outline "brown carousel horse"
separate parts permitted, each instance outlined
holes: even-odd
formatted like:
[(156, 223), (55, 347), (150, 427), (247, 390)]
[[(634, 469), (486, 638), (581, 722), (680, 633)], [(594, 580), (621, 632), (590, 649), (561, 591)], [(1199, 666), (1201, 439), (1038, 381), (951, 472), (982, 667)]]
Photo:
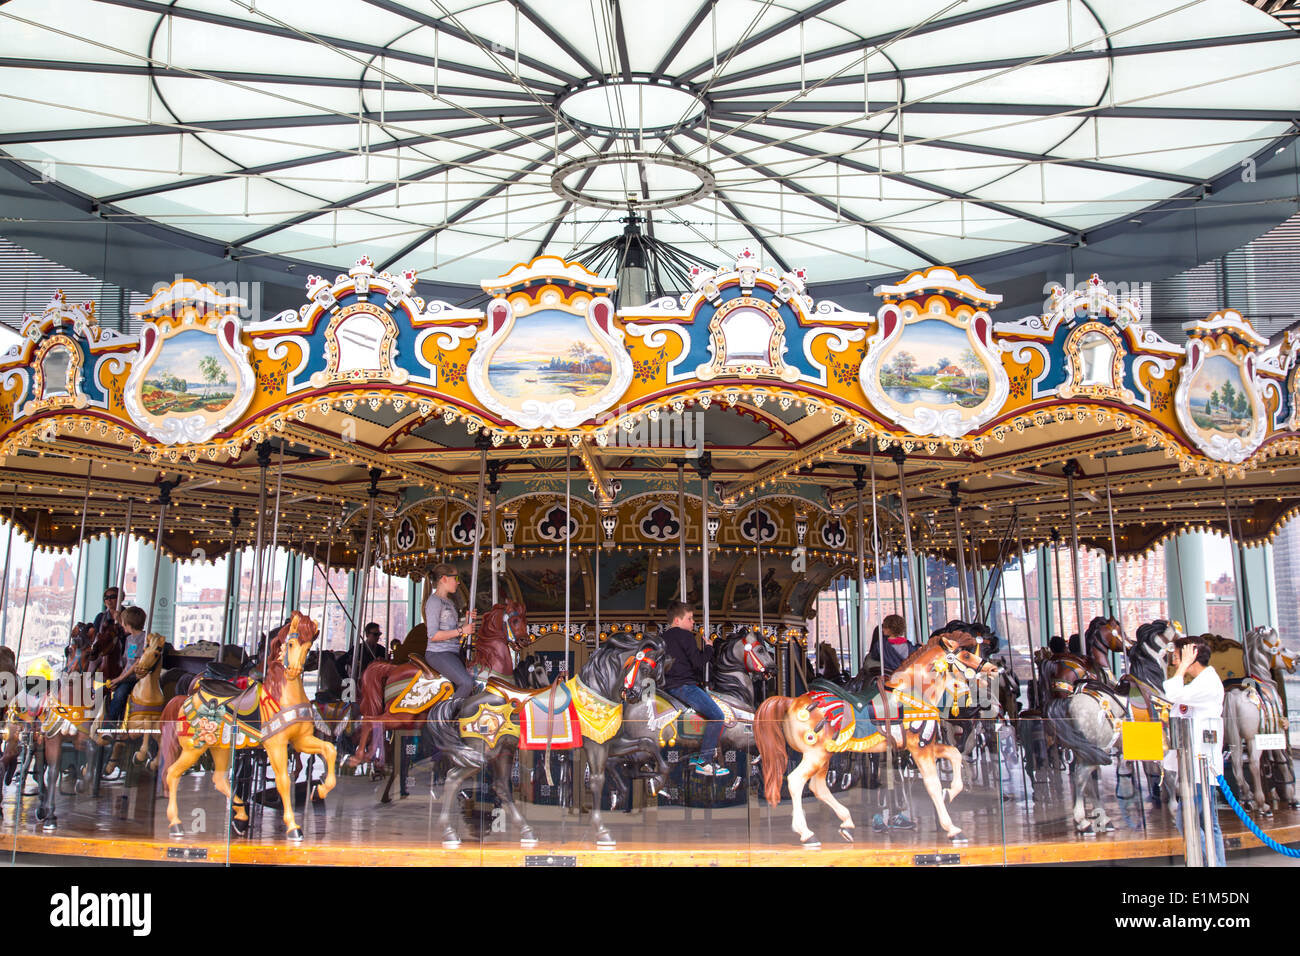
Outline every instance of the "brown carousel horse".
[(92, 643), (88, 627), (76, 629), (65, 651), (64, 673), (58, 684), (44, 695), (39, 708), (35, 750), (43, 757), (43, 770), (40, 775), (40, 800), (36, 816), (47, 832), (57, 828), (56, 799), (59, 783), (60, 761), (63, 743), (67, 740), (73, 741), (75, 757), (73, 771), (75, 793), (84, 790), (87, 775), (97, 766), (97, 746), (99, 729), (105, 713), (107, 691), (99, 673), (93, 670), (92, 654), (99, 642)]
[(7, 647), (0, 647), (0, 680), (4, 689), (4, 699), (0, 700), (0, 706), (5, 716), (4, 739), (3, 750), (0, 754), (0, 778), (5, 786), (10, 783), (18, 765), (23, 733), (20, 711), (21, 707), (19, 699), (23, 692), (17, 673), (15, 651)]
[(231, 794), (228, 773), (233, 747), (240, 749), (262, 747), (266, 753), (282, 803), (287, 839), (299, 843), (304, 837), (293, 812), (292, 777), (288, 769), (288, 749), (291, 744), (298, 754), (323, 756), (327, 776), (316, 792), (322, 800), (335, 786), (335, 746), (314, 736), (312, 707), (302, 687), (302, 676), (317, 630), (315, 623), (296, 610), (289, 621), (268, 644), (265, 680), (250, 682), (246, 690), (223, 680), (201, 680), (190, 698), (173, 698), (164, 709), (162, 721), (162, 754), (168, 798), (169, 834), (174, 838), (184, 838), (177, 802), (177, 789), (181, 775), (211, 750), (214, 786), (233, 803), (232, 829), (239, 835), (246, 833), (248, 818), (244, 800)]
[[(377, 773), (389, 769), (389, 777), (380, 801), (389, 802), (400, 762), (390, 759), (398, 749), (398, 737), (410, 733), (420, 733), (425, 726), (430, 709), (437, 703), (451, 697), (454, 687), (449, 681), (427, 666), (423, 658), (412, 655), (404, 665), (378, 661), (367, 666), (361, 680), (361, 713), (365, 725), (361, 750), (344, 764), (350, 768), (373, 759)], [(525, 607), (517, 602), (510, 601), (494, 605), (483, 617), (475, 638), (475, 650), (470, 670), (478, 680), (494, 675), (508, 681), (514, 670), (510, 650), (521, 651), (529, 644)], [(393, 734), (391, 743), (384, 742), (387, 731)]]
[(128, 742), (140, 741), (139, 748), (133, 758), (136, 763), (148, 763), (149, 771), (157, 770), (158, 756), (150, 760), (152, 738), (161, 726), (162, 714), (165, 702), (160, 682), (160, 676), (166, 643), (162, 634), (150, 633), (133, 668), (137, 681), (127, 702), (121, 731), (112, 734), (113, 748), (104, 772), (111, 774), (120, 763), (122, 750)]
[[(763, 768), (765, 794), (770, 805), (780, 803), (782, 778), (788, 765), (786, 745), (802, 755), (799, 764), (786, 776), (793, 801), (792, 827), (805, 848), (819, 845), (807, 824), (802, 804), (804, 784), (840, 818), (840, 837), (852, 843), (854, 825), (849, 810), (833, 798), (825, 779), (831, 754), (846, 751), (881, 754), (890, 746), (907, 748), (933, 802), (941, 828), (953, 842), (961, 841), (961, 829), (954, 824), (945, 805), (963, 791), (961, 755), (956, 748), (941, 742), (938, 722), (970, 694), (972, 683), (981, 672), (998, 673), (1001, 667), (979, 657), (979, 640), (964, 630), (938, 633), (905, 660), (887, 681), (878, 683), (874, 692), (864, 697), (817, 688), (795, 698), (776, 696), (763, 701), (756, 714), (754, 728)], [(954, 781), (949, 789), (942, 789), (936, 760), (948, 759)]]

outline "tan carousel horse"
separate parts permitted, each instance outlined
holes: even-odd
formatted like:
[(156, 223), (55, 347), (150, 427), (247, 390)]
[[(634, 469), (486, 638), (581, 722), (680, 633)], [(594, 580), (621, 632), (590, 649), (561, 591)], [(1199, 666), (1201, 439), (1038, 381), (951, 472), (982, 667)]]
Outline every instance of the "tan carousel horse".
[(152, 736), (160, 729), (165, 700), (160, 682), (160, 676), (166, 641), (162, 634), (150, 633), (147, 638), (139, 658), (132, 667), (137, 680), (126, 706), (121, 731), (112, 734), (113, 748), (104, 772), (111, 774), (120, 763), (122, 750), (128, 742), (140, 741), (139, 748), (133, 758), (136, 763), (148, 763), (147, 769), (152, 772), (157, 769), (158, 757), (150, 758)]
[(170, 835), (175, 839), (184, 837), (177, 802), (177, 788), (181, 775), (211, 750), (214, 769), (213, 780), (217, 790), (231, 799), (234, 812), (230, 827), (239, 835), (246, 833), (248, 817), (244, 800), (231, 794), (228, 775), (232, 753), (231, 740), (237, 749), (264, 748), (274, 774), (288, 839), (298, 843), (304, 838), (293, 811), (292, 777), (288, 768), (288, 749), (291, 744), (297, 753), (323, 755), (327, 776), (316, 792), (322, 799), (335, 787), (335, 745), (314, 736), (313, 710), (302, 686), (302, 672), (317, 631), (316, 624), (295, 610), (290, 621), (269, 643), (265, 680), (250, 682), (247, 690), (222, 680), (202, 680), (192, 696), (172, 698), (163, 711), (163, 760), (168, 798), (167, 811)]
[[(780, 803), (782, 777), (787, 766), (786, 745), (803, 757), (786, 778), (793, 801), (792, 827), (805, 847), (819, 846), (802, 810), (802, 792), (805, 785), (840, 818), (840, 837), (852, 843), (854, 825), (849, 810), (833, 798), (825, 779), (831, 755), (838, 752), (882, 753), (891, 745), (908, 749), (932, 800), (941, 826), (950, 840), (960, 841), (962, 830), (953, 823), (945, 805), (962, 791), (962, 759), (958, 748), (942, 743), (938, 722), (970, 695), (972, 683), (980, 672), (998, 673), (1002, 668), (978, 656), (978, 639), (965, 631), (938, 633), (905, 660), (890, 678), (865, 697), (818, 688), (795, 698), (773, 696), (763, 702), (756, 713), (754, 731), (762, 762), (765, 794), (770, 805)], [(942, 789), (936, 761), (947, 758), (952, 769), (952, 788)]]

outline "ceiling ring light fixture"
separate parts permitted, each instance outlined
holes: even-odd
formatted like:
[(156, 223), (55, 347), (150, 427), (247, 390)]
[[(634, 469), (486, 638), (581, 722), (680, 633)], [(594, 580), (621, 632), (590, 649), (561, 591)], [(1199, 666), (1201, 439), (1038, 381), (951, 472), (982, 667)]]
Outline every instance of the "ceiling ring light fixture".
[[(704, 164), (682, 157), (641, 152), (595, 154), (570, 161), (558, 167), (551, 176), (551, 187), (562, 198), (584, 206), (605, 209), (640, 211), (667, 209), (691, 204), (713, 193), (716, 185), (714, 175)], [(697, 178), (697, 184), (689, 188), (675, 190), (665, 195), (645, 196), (629, 189), (618, 195), (612, 191), (594, 192), (591, 187), (570, 186), (568, 181), (589, 170), (632, 166), (647, 181), (655, 168), (670, 170), (669, 177), (680, 180), (680, 173), (684, 172)]]
[(583, 132), (634, 140), (639, 144), (647, 138), (661, 138), (702, 125), (710, 103), (694, 84), (668, 77), (649, 74), (630, 74), (616, 77), (592, 77), (573, 85), (556, 96), (554, 104), (572, 127)]

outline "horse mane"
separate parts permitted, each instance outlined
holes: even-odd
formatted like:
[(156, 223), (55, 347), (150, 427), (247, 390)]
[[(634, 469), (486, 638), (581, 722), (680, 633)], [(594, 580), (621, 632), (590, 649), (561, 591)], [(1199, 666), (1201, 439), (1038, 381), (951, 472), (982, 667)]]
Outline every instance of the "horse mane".
[(285, 682), (285, 668), (279, 657), (284, 642), (283, 631), (272, 637), (268, 645), (264, 679), (263, 685), (268, 695), (274, 699), (279, 699), (283, 690)]

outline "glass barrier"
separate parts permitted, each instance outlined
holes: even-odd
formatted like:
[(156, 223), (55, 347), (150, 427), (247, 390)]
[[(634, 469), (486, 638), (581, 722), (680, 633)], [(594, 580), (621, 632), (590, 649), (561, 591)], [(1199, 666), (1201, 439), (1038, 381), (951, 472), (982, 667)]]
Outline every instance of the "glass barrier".
[[(582, 723), (567, 703), (541, 711), (532, 703), (484, 711), (441, 731), (452, 762), (433, 759), (439, 735), (418, 719), (397, 730), (354, 719), (347, 705), (320, 705), (313, 716), (315, 735), (339, 747), (335, 785), (323, 801), (318, 796), (328, 777), (325, 757), (314, 744), (291, 750), (283, 767), (261, 747), (209, 750), (176, 779), (176, 810), (170, 814), (164, 774), (179, 740), (133, 720), (103, 722), (94, 740), (50, 733), (47, 752), (20, 719), (9, 721), (2, 808), (11, 861), (41, 856), (184, 862), (467, 865), (591, 865), (846, 863), (864, 865), (1183, 863), (1172, 778), (1153, 759), (1123, 760), (1125, 737), (1101, 742), (1104, 764), (1059, 721), (1024, 712), (1017, 720), (985, 715), (906, 720), (907, 744), (886, 748), (884, 733), (898, 734), (898, 724), (853, 707), (853, 716), (826, 705), (801, 714), (806, 698), (756, 724), (735, 713), (716, 725), (681, 712), (660, 695), (652, 712), (629, 705), (617, 733)], [(1294, 808), (1294, 762), (1285, 750), (1264, 751), (1261, 775), (1272, 814), (1263, 814), (1248, 761), (1239, 775), (1226, 760), (1229, 782), (1255, 821), (1282, 843), (1300, 841), (1300, 814)], [(1228, 854), (1259, 844), (1225, 802), (1215, 803)], [(481, 754), (505, 740), (501, 782)], [(712, 761), (699, 752), (711, 729), (721, 737)], [(292, 822), (285, 819), (281, 782), (292, 800)], [(200, 714), (190, 716), (196, 733), (211, 731)], [(601, 774), (596, 813), (591, 782)], [(50, 784), (43, 804), (40, 776)]]

